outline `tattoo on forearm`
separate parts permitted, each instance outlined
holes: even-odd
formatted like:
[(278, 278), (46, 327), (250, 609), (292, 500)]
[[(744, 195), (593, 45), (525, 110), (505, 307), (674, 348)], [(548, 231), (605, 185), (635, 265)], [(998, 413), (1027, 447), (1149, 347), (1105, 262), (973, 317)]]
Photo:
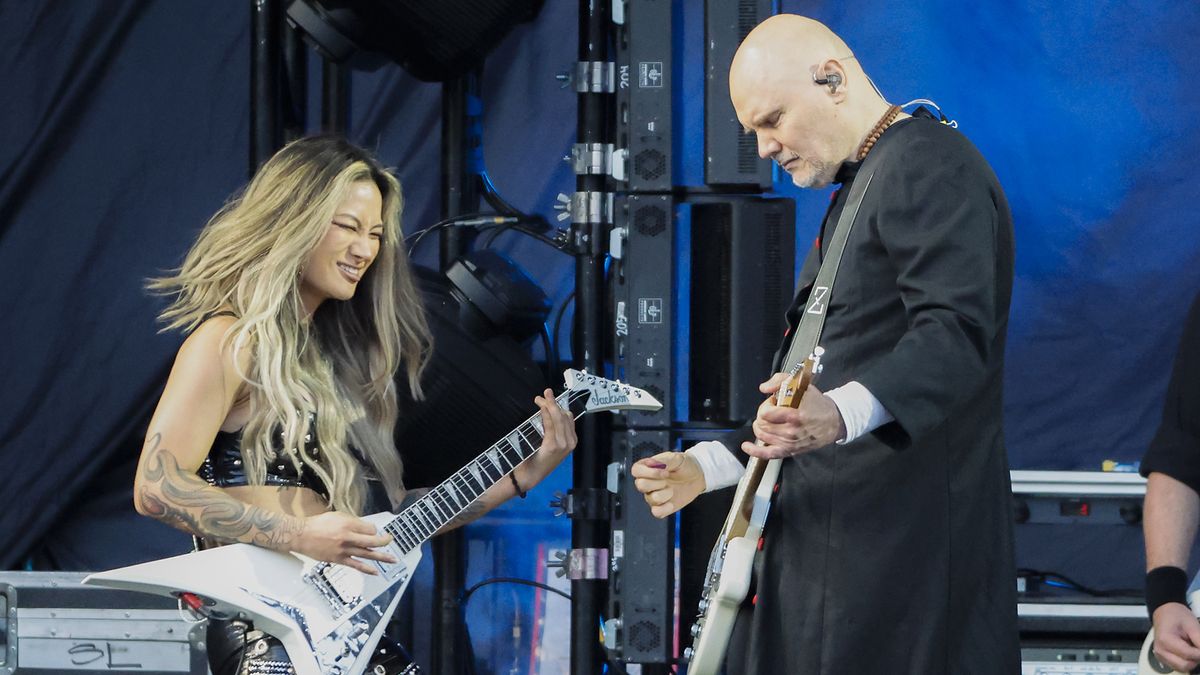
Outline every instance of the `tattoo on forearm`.
[[(481, 498), (468, 504), (464, 510), (449, 520), (443, 527), (438, 530), (438, 535), (475, 521), (489, 511), (496, 505), (488, 504), (486, 498), (481, 496)], [(427, 494), (431, 488), (420, 488), (407, 491), (397, 510), (402, 511)]]
[(489, 511), (490, 507), (481, 500), (478, 500), (466, 506), (464, 510), (448, 522), (443, 531), (453, 529), (467, 524), (479, 518)]
[(160, 446), (161, 434), (155, 434), (151, 439), (141, 473), (142, 484), (137, 497), (141, 510), (148, 515), (192, 534), (224, 543), (243, 542), (274, 549), (287, 549), (302, 529), (296, 519), (247, 504), (225, 494), (194, 474), (180, 467), (175, 457)]

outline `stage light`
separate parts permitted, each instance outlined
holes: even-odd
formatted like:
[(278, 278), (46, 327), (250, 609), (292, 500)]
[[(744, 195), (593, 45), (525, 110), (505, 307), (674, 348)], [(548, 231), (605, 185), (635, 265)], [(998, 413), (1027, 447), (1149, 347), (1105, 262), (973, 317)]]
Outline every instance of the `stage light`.
[[(546, 388), (545, 376), (521, 341), (526, 339), (538, 307), (544, 307), (537, 331), (550, 306), (539, 288), (511, 262), (488, 250), (471, 252), (451, 268), (457, 283), (446, 275), (418, 265), (414, 268), (434, 339), (434, 352), (422, 379), (425, 398), (416, 402), (408, 395), (403, 373), (396, 378), (401, 395), (401, 417), (395, 433), (396, 444), (405, 463), (405, 485), (412, 487), (436, 485), (536, 411), (532, 398)], [(557, 390), (562, 382), (548, 383)]]
[(551, 303), (539, 286), (512, 260), (491, 250), (483, 249), (470, 252), (456, 261), (447, 272), (454, 296), (460, 301), (460, 320), (466, 329), (481, 340), (500, 333), (508, 334), (523, 345), (528, 345), (542, 330), (550, 310)]
[(478, 65), (515, 25), (535, 19), (544, 0), (293, 0), (286, 9), (288, 21), (325, 57), (336, 62), (343, 62), (359, 51), (384, 55), (399, 64), (415, 76), (426, 81), (445, 81), (465, 74)]

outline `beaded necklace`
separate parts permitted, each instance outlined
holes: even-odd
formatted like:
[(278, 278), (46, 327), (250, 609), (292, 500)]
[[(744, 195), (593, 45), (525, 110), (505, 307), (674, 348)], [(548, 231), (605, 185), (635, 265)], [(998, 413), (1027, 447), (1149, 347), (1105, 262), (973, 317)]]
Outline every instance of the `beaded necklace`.
[(891, 105), (864, 140), (857, 153), (857, 161), (863, 161), (867, 155), (882, 134), (896, 118), (901, 110), (901, 106), (897, 105)]

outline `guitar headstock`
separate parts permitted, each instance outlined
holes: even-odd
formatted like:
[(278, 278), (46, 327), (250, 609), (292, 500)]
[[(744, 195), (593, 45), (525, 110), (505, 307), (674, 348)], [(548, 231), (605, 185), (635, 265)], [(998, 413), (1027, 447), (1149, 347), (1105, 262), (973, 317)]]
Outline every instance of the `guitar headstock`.
[(661, 402), (647, 392), (634, 386), (573, 369), (568, 369), (563, 373), (568, 392), (587, 392), (588, 396), (583, 407), (585, 413), (604, 411), (639, 410), (646, 411), (656, 411), (662, 408)]
[(811, 383), (813, 376), (821, 371), (821, 360), (824, 350), (818, 346), (809, 357), (799, 364), (795, 365), (790, 372), (788, 378), (778, 391), (776, 398), (776, 405), (783, 407), (798, 408), (805, 392)]

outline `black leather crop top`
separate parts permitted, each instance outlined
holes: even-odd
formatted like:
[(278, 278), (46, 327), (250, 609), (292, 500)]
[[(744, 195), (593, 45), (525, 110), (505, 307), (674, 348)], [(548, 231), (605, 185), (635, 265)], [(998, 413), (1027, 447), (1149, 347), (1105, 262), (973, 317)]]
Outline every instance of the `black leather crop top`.
[[(249, 484), (241, 452), (242, 430), (232, 432), (218, 431), (211, 449), (198, 471), (199, 476), (212, 485), (219, 487), (245, 486)], [(282, 451), (281, 439), (276, 438), (276, 455), (268, 462), (265, 485), (310, 488), (325, 498), (329, 498), (328, 489), (315, 473), (301, 465), (298, 470), (291, 459)], [(315, 420), (310, 422), (310, 429), (305, 438), (304, 453), (311, 459), (320, 459), (320, 450), (315, 441)]]

